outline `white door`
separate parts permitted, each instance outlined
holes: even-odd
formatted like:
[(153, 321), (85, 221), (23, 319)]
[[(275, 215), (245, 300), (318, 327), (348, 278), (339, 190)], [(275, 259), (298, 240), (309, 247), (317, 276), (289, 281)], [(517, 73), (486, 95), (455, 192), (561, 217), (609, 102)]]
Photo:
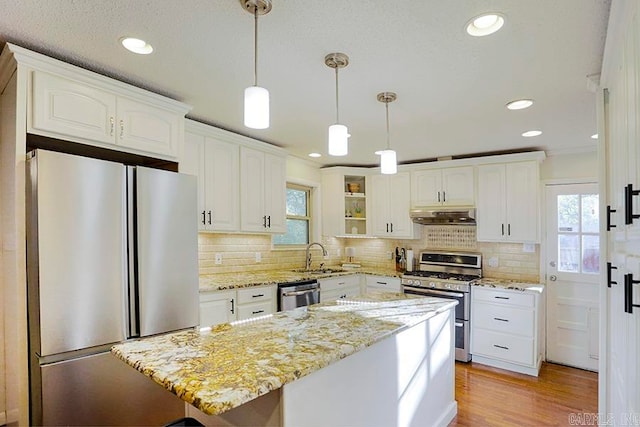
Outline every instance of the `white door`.
[(389, 192), (389, 181), (388, 176), (382, 175), (373, 175), (371, 178), (371, 189), (370, 193), (371, 203), (371, 208), (370, 217), (372, 220), (372, 235), (380, 237), (389, 237), (390, 228), (389, 227), (389, 202), (388, 198)]
[(213, 230), (238, 231), (240, 227), (239, 208), (239, 147), (235, 144), (206, 137), (206, 160), (205, 174), (206, 180), (207, 228)]
[(434, 170), (413, 171), (411, 178), (412, 198), (412, 205), (415, 207), (442, 205), (442, 200), (441, 190), (442, 184), (442, 172), (439, 168)]
[(599, 274), (599, 200), (597, 184), (572, 184), (570, 185), (548, 185), (546, 189), (547, 221), (546, 245), (547, 325), (547, 360), (558, 363), (596, 371), (598, 367), (598, 342), (599, 294), (598, 286)]
[(265, 186), (264, 179), (265, 175), (264, 168), (265, 157), (263, 152), (251, 149), (245, 147), (241, 147), (240, 154), (240, 171), (241, 176), (240, 187), (240, 191), (241, 227), (242, 231), (266, 232), (267, 216), (265, 206)]
[(448, 168), (442, 170), (442, 198), (445, 205), (457, 206), (474, 205), (475, 200), (474, 193), (474, 168), (471, 166), (464, 166), (466, 167)]

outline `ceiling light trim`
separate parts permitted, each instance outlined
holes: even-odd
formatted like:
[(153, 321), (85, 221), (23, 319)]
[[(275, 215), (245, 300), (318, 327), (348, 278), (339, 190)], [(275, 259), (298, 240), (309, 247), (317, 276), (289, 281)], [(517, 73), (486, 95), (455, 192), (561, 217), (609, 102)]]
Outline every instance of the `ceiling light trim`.
[(126, 36), (119, 39), (122, 46), (130, 52), (137, 54), (143, 55), (147, 55), (152, 53), (154, 49), (153, 49), (152, 45), (145, 41), (145, 40), (133, 37)]
[[(497, 12), (485, 12), (470, 19), (465, 25), (465, 29), (468, 34), (475, 37), (481, 37), (496, 33), (498, 31), (503, 27), (505, 22), (505, 18), (504, 14)], [(490, 16), (496, 16), (495, 22), (490, 25), (484, 26), (479, 26), (477, 21)]]
[(514, 111), (530, 108), (534, 103), (534, 100), (529, 98), (521, 98), (523, 99), (518, 99), (510, 101), (505, 105), (507, 109)]

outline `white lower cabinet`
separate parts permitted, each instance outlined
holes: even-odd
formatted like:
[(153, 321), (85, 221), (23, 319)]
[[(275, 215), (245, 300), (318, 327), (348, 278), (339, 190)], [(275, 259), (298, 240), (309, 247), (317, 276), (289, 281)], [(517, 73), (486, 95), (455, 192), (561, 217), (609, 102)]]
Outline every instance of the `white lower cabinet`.
[(206, 327), (238, 320), (242, 320), (274, 313), (276, 310), (275, 285), (244, 288), (235, 290), (213, 291), (200, 294), (200, 327)]
[(365, 275), (365, 288), (366, 292), (373, 291), (401, 292), (401, 282), (400, 278), (395, 277), (391, 277), (370, 275)]
[(236, 290), (228, 290), (224, 291), (214, 291), (200, 294), (200, 327), (206, 327), (222, 323), (230, 322), (236, 319)]
[(333, 278), (318, 279), (320, 287), (320, 302), (333, 301), (356, 296), (362, 293), (362, 275), (357, 274), (353, 275), (341, 276)]
[(276, 285), (254, 287), (238, 289), (237, 294), (237, 316), (238, 320), (242, 320), (266, 315), (275, 313), (277, 309), (276, 304)]
[(471, 291), (472, 298), (471, 315), (471, 346), (472, 360), (475, 362), (531, 375), (537, 376), (543, 357), (542, 343), (543, 323), (540, 294), (513, 290), (507, 290), (479, 287), (475, 286)]

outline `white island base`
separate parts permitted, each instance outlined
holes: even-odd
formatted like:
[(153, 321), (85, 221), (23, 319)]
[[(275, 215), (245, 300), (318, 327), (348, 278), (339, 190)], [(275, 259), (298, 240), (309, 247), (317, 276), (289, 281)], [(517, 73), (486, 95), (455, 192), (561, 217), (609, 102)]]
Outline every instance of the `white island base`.
[(457, 413), (457, 404), (455, 400), (454, 323), (453, 310), (449, 309), (337, 362), (290, 383), (277, 390), (218, 416), (207, 416), (189, 404), (187, 414), (208, 426), (235, 425), (301, 427), (326, 426), (407, 427), (447, 426)]

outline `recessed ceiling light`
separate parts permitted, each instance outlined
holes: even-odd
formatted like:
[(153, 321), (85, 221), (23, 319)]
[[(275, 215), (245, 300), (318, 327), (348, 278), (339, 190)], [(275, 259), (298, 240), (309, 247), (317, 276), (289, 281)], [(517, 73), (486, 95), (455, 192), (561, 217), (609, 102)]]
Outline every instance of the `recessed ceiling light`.
[(466, 30), (469, 35), (479, 37), (489, 35), (498, 31), (504, 24), (504, 16), (498, 13), (486, 13), (473, 18), (467, 23)]
[(153, 52), (153, 47), (145, 41), (140, 39), (129, 37), (124, 37), (120, 39), (121, 44), (128, 50), (134, 53), (139, 54), (149, 54)]
[(590, 136), (592, 137), (590, 138), (594, 139), (598, 139), (598, 135), (597, 133)]
[(542, 134), (542, 132), (538, 130), (533, 130), (522, 133), (523, 138), (524, 137), (533, 137), (538, 136)]
[(316, 152), (311, 152), (313, 153), (309, 153), (308, 156), (313, 158), (317, 158), (321, 157), (321, 154)]
[(525, 109), (529, 107), (533, 104), (533, 100), (529, 99), (522, 99), (518, 100), (515, 100), (510, 102), (506, 104), (506, 108), (510, 110), (516, 110)]

